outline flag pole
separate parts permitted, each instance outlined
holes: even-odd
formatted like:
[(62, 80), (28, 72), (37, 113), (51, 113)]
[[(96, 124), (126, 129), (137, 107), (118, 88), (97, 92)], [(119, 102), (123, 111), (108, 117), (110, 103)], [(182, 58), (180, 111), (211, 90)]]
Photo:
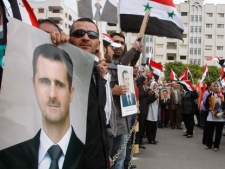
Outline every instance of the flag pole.
[(150, 9), (146, 9), (145, 15), (143, 19), (141, 27), (138, 35), (138, 39), (141, 40), (141, 39), (144, 35), (147, 25), (149, 18), (150, 13)]
[(186, 67), (189, 71), (191, 76), (192, 82), (193, 85), (194, 83), (193, 78), (191, 73), (188, 67)]
[(103, 41), (102, 34), (102, 26), (101, 21), (96, 21), (97, 26), (99, 30), (99, 39), (100, 43), (99, 54), (98, 55), (99, 59), (103, 59), (104, 57)]

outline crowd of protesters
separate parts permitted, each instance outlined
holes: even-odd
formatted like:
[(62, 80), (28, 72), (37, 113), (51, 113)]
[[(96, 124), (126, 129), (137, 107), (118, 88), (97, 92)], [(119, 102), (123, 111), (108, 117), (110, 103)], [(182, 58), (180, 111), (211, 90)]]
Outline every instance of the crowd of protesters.
[[(85, 149), (82, 154), (80, 168), (85, 169), (93, 168), (100, 169), (112, 168), (115, 169), (127, 169), (129, 165), (131, 153), (131, 142), (129, 141), (123, 148), (119, 156), (112, 162), (113, 158), (127, 139), (132, 126), (139, 122), (139, 147), (145, 149), (143, 138), (146, 137), (149, 144), (157, 144), (157, 128), (168, 128), (182, 130), (182, 121), (186, 129), (184, 136), (188, 138), (192, 138), (195, 124), (195, 120), (194, 116), (200, 112), (198, 118), (198, 125), (204, 128), (202, 143), (206, 145), (206, 149), (214, 148), (215, 151), (219, 150), (220, 142), (224, 125), (224, 118), (216, 119), (212, 117), (212, 111), (219, 112), (224, 109), (223, 99), (219, 96), (220, 91), (218, 83), (207, 83), (207, 90), (204, 92), (201, 105), (196, 105), (199, 95), (197, 90), (191, 91), (184, 90), (176, 81), (168, 82), (164, 79), (161, 84), (148, 76), (148, 71), (139, 71), (137, 63), (144, 48), (144, 44), (136, 39), (131, 49), (127, 49), (125, 42), (125, 36), (121, 33), (103, 34), (104, 59), (100, 59), (100, 52), (99, 30), (95, 23), (90, 18), (80, 18), (73, 23), (70, 30), (70, 37), (68, 38), (64, 35), (60, 34), (61, 30), (52, 22), (48, 20), (43, 20), (39, 22), (41, 30), (51, 33), (53, 42), (57, 44), (64, 42), (70, 42), (71, 44), (96, 56), (92, 74), (88, 99), (87, 126)], [(136, 99), (137, 111), (134, 115), (122, 116), (121, 102), (120, 101), (122, 95), (126, 95), (130, 92), (125, 84), (119, 85), (117, 65), (131, 66), (133, 69), (134, 88)], [(216, 96), (216, 102), (219, 106), (212, 107), (209, 100), (211, 96)], [(130, 168), (137, 168), (133, 164)], [(215, 130), (215, 139), (212, 138)]]

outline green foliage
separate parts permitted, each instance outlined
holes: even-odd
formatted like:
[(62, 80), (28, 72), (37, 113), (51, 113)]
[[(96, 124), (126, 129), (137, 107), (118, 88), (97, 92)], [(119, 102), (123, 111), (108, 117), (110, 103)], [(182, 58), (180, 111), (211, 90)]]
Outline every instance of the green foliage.
[[(201, 66), (193, 64), (184, 64), (180, 62), (169, 62), (164, 64), (164, 74), (165, 78), (167, 81), (170, 80), (170, 69), (171, 69), (175, 72), (178, 77), (186, 70), (186, 67), (188, 67), (192, 75), (193, 80), (195, 85), (198, 81), (198, 80), (202, 78), (203, 70), (204, 70), (204, 66)], [(219, 68), (215, 66), (208, 66), (208, 75), (205, 80), (206, 82), (211, 81), (215, 81), (219, 78), (220, 74), (221, 68)], [(189, 75), (188, 79), (192, 80), (190, 74)]]

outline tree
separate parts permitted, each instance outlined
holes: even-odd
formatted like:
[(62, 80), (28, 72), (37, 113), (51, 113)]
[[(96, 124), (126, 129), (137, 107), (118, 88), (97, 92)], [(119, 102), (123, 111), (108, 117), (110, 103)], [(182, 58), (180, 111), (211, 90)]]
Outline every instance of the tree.
[[(164, 64), (164, 74), (165, 78), (167, 81), (170, 80), (170, 69), (174, 69), (173, 70), (176, 74), (179, 77), (186, 69), (186, 67), (188, 67), (192, 75), (192, 77), (195, 85), (198, 81), (198, 80), (202, 78), (203, 70), (204, 70), (204, 66), (201, 66), (193, 64), (184, 64), (180, 62), (169, 62)], [(219, 78), (220, 74), (221, 68), (219, 68), (215, 66), (208, 66), (208, 75), (205, 80), (206, 82), (210, 81), (214, 82), (215, 81)], [(190, 74), (188, 78), (192, 81)]]

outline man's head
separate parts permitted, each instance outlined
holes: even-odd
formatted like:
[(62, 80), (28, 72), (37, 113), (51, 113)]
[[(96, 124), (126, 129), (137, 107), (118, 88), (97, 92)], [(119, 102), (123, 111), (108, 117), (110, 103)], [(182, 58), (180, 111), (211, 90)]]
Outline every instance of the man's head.
[(213, 92), (218, 93), (220, 90), (219, 84), (216, 82), (213, 84)]
[(94, 54), (98, 53), (100, 45), (99, 36), (99, 32), (98, 28), (94, 22), (91, 19), (87, 18), (80, 18), (73, 23), (70, 29), (70, 43), (90, 53)]
[(207, 82), (207, 86), (208, 90), (213, 91), (213, 83), (211, 82)]
[(50, 19), (39, 19), (38, 21), (40, 29), (41, 29), (48, 33), (52, 32), (56, 32), (61, 33), (61, 29), (59, 27), (55, 22)]
[(44, 126), (50, 123), (52, 124), (65, 123), (69, 123), (69, 106), (72, 101), (74, 91), (74, 87), (72, 85), (73, 70), (73, 66), (72, 61), (69, 56), (66, 52), (53, 45), (49, 44), (45, 44), (38, 46), (35, 50), (33, 54), (33, 81), (35, 93), (39, 107), (42, 113), (42, 121)]
[(126, 87), (126, 89), (129, 94), (130, 90), (130, 83), (129, 74), (127, 70), (125, 70), (122, 72), (122, 76), (123, 82)]
[(116, 48), (121, 47), (121, 44), (120, 44), (113, 42), (113, 40), (108, 34), (102, 33), (103, 42), (104, 50), (104, 55), (107, 63), (111, 63), (113, 58), (114, 53), (113, 48), (114, 47)]
[(114, 57), (117, 58), (122, 57), (123, 51), (124, 53), (125, 45), (125, 38), (123, 34), (119, 33), (113, 33), (109, 35), (112, 37), (112, 38), (114, 42), (122, 44), (121, 45), (121, 47), (119, 48), (115, 48), (114, 50), (114, 54), (115, 52)]
[(172, 81), (171, 86), (172, 84), (172, 88), (175, 88), (173, 89), (177, 88), (177, 82), (176, 81)]
[(163, 98), (167, 98), (168, 96), (168, 91), (167, 90), (163, 90), (162, 92), (163, 96)]
[(136, 77), (139, 75), (139, 67), (140, 66), (136, 65), (134, 66), (133, 67), (133, 76)]

